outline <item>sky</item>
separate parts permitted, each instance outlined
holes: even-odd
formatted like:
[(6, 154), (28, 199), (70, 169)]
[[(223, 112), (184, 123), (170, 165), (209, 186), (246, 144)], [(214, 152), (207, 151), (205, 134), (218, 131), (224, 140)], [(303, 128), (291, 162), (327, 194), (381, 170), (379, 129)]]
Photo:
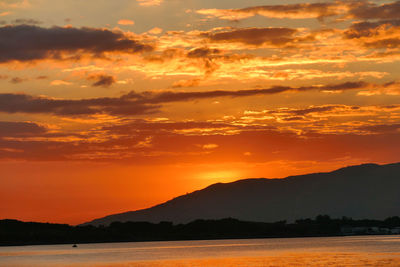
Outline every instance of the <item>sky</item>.
[(8, 218), (31, 221), (77, 224), (110, 214), (146, 208), (218, 182), (229, 182), (244, 178), (282, 178), (291, 175), (328, 171), (345, 166), (371, 162), (383, 164), (400, 161), (400, 1), (368, 0), (343, 1), (269, 0), (112, 0), (0, 0), (0, 219)]

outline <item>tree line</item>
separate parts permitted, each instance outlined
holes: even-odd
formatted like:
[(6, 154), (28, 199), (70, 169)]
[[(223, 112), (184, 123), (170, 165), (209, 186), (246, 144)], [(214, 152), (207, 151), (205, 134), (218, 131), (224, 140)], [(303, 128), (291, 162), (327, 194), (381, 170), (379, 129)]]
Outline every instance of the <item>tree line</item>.
[[(180, 240), (234, 239), (251, 238), (303, 237), (334, 236), (346, 235), (343, 229), (355, 228), (361, 229), (369, 227), (391, 229), (400, 227), (400, 217), (391, 217), (384, 220), (356, 220), (345, 217), (338, 219), (333, 219), (326, 215), (320, 215), (313, 219), (301, 219), (291, 223), (284, 221), (271, 223), (242, 221), (231, 218), (216, 220), (198, 220), (185, 224), (174, 224), (170, 222), (151, 223), (147, 222), (114, 222), (107, 226), (74, 226), (63, 224), (25, 222), (14, 220), (0, 220), (0, 245), (63, 244), (88, 243), (113, 242), (165, 241)], [(357, 234), (364, 234), (368, 232), (360, 232)]]

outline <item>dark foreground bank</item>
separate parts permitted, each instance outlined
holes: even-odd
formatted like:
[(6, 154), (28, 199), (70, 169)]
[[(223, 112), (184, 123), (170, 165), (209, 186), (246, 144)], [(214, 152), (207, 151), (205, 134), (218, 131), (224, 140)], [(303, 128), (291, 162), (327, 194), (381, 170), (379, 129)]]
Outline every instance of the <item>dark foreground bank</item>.
[(175, 225), (169, 222), (163, 222), (156, 224), (145, 222), (128, 222), (124, 223), (116, 222), (107, 227), (83, 226), (72, 226), (64, 224), (58, 224), (27, 222), (23, 222), (15, 220), (0, 220), (0, 246), (17, 245), (54, 244), (83, 243), (118, 242), (151, 241), (194, 240), (221, 239), (260, 238), (295, 237), (307, 237), (374, 234), (400, 234), (400, 217), (390, 217), (383, 221), (375, 220), (354, 220), (350, 218), (332, 219), (328, 216), (318, 216), (314, 219), (302, 219), (290, 224), (283, 221), (273, 223), (251, 222), (241, 221), (230, 218), (218, 220), (197, 220), (187, 224), (179, 224)]

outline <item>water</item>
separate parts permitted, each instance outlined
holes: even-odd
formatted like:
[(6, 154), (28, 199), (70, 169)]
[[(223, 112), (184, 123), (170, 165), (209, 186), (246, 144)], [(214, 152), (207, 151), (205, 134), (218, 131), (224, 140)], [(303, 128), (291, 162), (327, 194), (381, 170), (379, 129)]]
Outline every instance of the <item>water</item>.
[(281, 239), (260, 239), (226, 240), (162, 242), (127, 243), (91, 244), (78, 244), (78, 248), (73, 248), (72, 245), (56, 245), (9, 247), (0, 247), (0, 266), (9, 267), (32, 267), (53, 266), (62, 267), (67, 266), (76, 267), (81, 266), (102, 267), (115, 266), (119, 267), (138, 266), (148, 267), (181, 266), (216, 266), (220, 267), (229, 266), (376, 266), (400, 266), (400, 236), (364, 236), (360, 237), (301, 238)]

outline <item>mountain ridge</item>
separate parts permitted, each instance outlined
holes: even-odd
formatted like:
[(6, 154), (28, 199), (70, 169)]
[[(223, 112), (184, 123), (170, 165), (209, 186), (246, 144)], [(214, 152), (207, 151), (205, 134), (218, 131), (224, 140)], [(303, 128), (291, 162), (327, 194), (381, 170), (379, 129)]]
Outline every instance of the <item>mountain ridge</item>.
[(400, 198), (394, 188), (400, 188), (400, 163), (394, 163), (382, 165), (370, 163), (345, 167), (329, 172), (324, 172), (270, 179), (264, 178), (253, 178), (243, 179), (228, 183), (216, 183), (191, 193), (179, 196), (165, 202), (146, 209), (125, 212), (106, 216), (83, 224), (84, 225), (108, 225), (115, 221), (147, 221), (151, 222), (170, 221), (176, 223), (185, 223), (197, 219), (219, 219), (229, 217), (245, 220), (265, 222), (313, 217), (319, 214), (325, 214), (333, 216), (345, 216), (359, 218), (363, 216), (378, 219), (385, 217), (400, 215)]

